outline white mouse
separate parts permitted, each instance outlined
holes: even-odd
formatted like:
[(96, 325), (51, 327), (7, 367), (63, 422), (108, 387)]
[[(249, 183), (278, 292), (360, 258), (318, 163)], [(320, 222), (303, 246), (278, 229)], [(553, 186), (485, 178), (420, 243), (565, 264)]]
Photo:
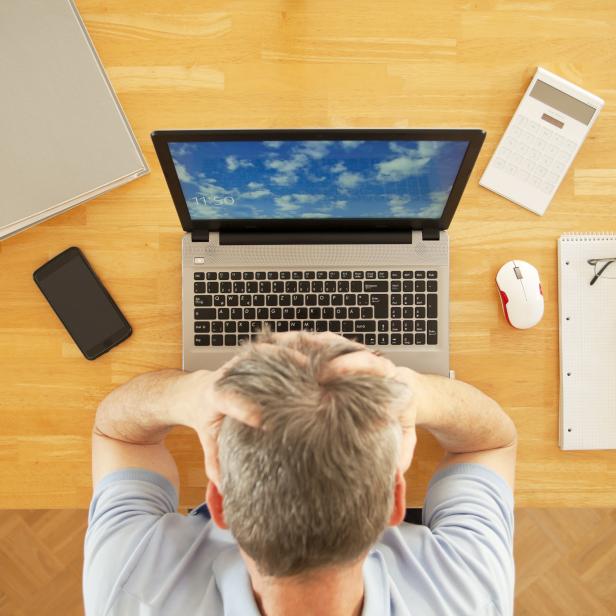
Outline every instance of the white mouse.
[(496, 277), (496, 281), (500, 294), (503, 310), (507, 321), (514, 327), (520, 329), (527, 329), (533, 327), (541, 321), (544, 313), (544, 299), (539, 274), (536, 268), (527, 262), (520, 260), (514, 260), (506, 263), (501, 267)]

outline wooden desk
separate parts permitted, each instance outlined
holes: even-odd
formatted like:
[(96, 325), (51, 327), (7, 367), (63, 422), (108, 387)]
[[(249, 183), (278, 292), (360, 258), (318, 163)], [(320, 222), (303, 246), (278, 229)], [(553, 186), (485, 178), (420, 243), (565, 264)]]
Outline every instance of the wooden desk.
[[(556, 239), (562, 231), (616, 230), (616, 56), (616, 7), (611, 0), (576, 2), (529, 2), (441, 0), (423, 4), (398, 1), (226, 2), (129, 2), (121, 0), (78, 0), (77, 4), (152, 169), (152, 174), (0, 244), (0, 508), (86, 508), (90, 497), (90, 432), (96, 405), (109, 390), (143, 371), (180, 366), (180, 241), (182, 232), (149, 138), (150, 131), (163, 128), (296, 127), (482, 127), (489, 132), (482, 154), (451, 227), (451, 356), (458, 378), (471, 382), (499, 400), (518, 425), (520, 440), (516, 502), (521, 506), (616, 506), (616, 452), (561, 452), (557, 445), (558, 391), (558, 349)], [(566, 77), (604, 98), (607, 104), (544, 218), (540, 218), (478, 187), (478, 178), (538, 64)], [(92, 363), (83, 359), (31, 281), (38, 265), (70, 245), (81, 246), (133, 325), (135, 333), (126, 343)], [(531, 331), (515, 331), (504, 322), (493, 279), (501, 264), (514, 257), (528, 260), (539, 268), (547, 301), (544, 321)], [(193, 505), (203, 498), (205, 481), (198, 441), (190, 432), (177, 430), (168, 440), (180, 467), (183, 505)], [(419, 503), (439, 453), (434, 441), (422, 437), (409, 480), (409, 503)]]

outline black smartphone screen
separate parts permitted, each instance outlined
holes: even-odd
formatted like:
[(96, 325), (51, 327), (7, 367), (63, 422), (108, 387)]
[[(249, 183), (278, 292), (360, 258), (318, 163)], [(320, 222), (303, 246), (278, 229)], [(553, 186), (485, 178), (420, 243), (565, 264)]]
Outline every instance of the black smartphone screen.
[(74, 246), (58, 255), (35, 271), (33, 276), (35, 281), (79, 348), (87, 359), (94, 359), (128, 337), (132, 331), (128, 322), (94, 272), (81, 251)]

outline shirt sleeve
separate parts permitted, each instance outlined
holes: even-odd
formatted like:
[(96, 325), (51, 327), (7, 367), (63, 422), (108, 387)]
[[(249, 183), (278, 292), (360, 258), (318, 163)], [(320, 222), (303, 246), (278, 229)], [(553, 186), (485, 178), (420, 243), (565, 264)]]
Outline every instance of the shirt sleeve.
[(128, 576), (156, 526), (164, 515), (177, 511), (178, 495), (172, 484), (161, 475), (144, 469), (133, 468), (116, 471), (106, 476), (97, 484), (89, 509), (88, 528), (86, 533), (84, 550), (83, 590), (86, 615), (92, 616), (106, 613), (123, 582)]
[(444, 468), (434, 476), (430, 483), (424, 505), (423, 518), (453, 568), (464, 572), (464, 576), (473, 578), (479, 587), (484, 588), (503, 614), (513, 614), (513, 594), (515, 573), (513, 559), (514, 506), (512, 490), (502, 477), (483, 465), (463, 463)]

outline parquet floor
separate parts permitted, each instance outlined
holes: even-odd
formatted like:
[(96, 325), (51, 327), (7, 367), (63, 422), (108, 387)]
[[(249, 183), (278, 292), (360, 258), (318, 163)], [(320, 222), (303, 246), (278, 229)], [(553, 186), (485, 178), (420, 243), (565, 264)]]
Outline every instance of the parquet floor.
[[(516, 512), (516, 560), (517, 564), (516, 615), (600, 616), (616, 614), (616, 509), (521, 509)], [(0, 511), (0, 616), (77, 616), (83, 614), (81, 594), (82, 543), (86, 525), (86, 512), (82, 510), (41, 510), (37, 511)]]

